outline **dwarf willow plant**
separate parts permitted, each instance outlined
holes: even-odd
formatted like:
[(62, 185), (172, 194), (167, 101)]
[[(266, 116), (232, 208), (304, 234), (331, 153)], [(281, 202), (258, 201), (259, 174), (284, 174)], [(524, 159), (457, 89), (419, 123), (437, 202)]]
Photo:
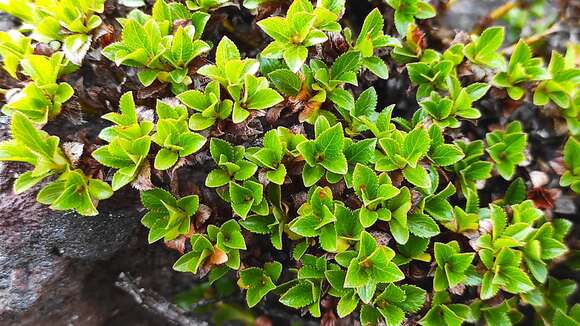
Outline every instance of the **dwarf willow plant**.
[(386, 0), (387, 4), (394, 9), (394, 16), (395, 26), (399, 34), (403, 35), (407, 32), (409, 25), (414, 23), (415, 19), (426, 19), (434, 17), (436, 13), (435, 9), (427, 2), (423, 0)]
[(245, 250), (246, 246), (245, 241), (241, 233), (239, 224), (234, 220), (229, 220), (220, 227), (213, 225), (209, 225), (207, 229), (207, 234), (195, 234), (190, 238), (191, 246), (191, 250), (178, 259), (174, 264), (173, 268), (178, 271), (196, 273), (202, 266), (215, 266), (214, 275), (224, 275), (224, 270), (232, 269), (236, 270), (240, 268), (240, 250)]
[(155, 188), (141, 193), (141, 201), (143, 205), (148, 211), (142, 218), (141, 223), (149, 229), (148, 240), (150, 244), (163, 238), (166, 241), (173, 240), (179, 236), (189, 234), (191, 226), (191, 217), (197, 212), (199, 205), (199, 198), (196, 194), (177, 199), (170, 193), (160, 188)]
[(269, 74), (270, 79), (277, 89), (284, 94), (295, 99), (308, 102), (305, 107), (299, 115), (299, 121), (314, 124), (319, 116), (325, 116), (333, 121), (334, 117), (328, 110), (321, 109), (322, 105), (329, 100), (334, 104), (339, 112), (347, 110), (354, 104), (354, 100), (351, 94), (343, 88), (348, 84), (358, 86), (357, 74), (360, 70), (361, 66), (361, 57), (359, 51), (349, 51), (340, 56), (330, 68), (325, 63), (320, 60), (311, 60), (310, 66), (303, 65), (303, 71), (298, 75), (287, 69), (279, 69), (274, 71)]
[(105, 0), (47, 0), (40, 1), (22, 0), (8, 0), (0, 3), (0, 10), (18, 18), (25, 24), (22, 29), (25, 30), (32, 29), (31, 37), (38, 42), (51, 43), (57, 42), (68, 60), (77, 65), (81, 65), (84, 58), (90, 48), (98, 27), (103, 23), (99, 14), (104, 12)]
[(537, 105), (545, 105), (551, 101), (563, 109), (567, 109), (571, 107), (576, 91), (576, 86), (580, 81), (580, 69), (575, 68), (572, 55), (574, 52), (569, 49), (565, 57), (557, 52), (552, 52), (551, 58), (548, 67), (550, 78), (542, 81), (534, 91), (533, 103)]
[(220, 187), (226, 185), (231, 181), (243, 181), (252, 177), (257, 169), (257, 165), (245, 159), (245, 148), (242, 146), (234, 146), (227, 142), (218, 138), (212, 138), (210, 142), (210, 153), (212, 158), (217, 166), (217, 168), (211, 171), (204, 182), (207, 187)]
[(9, 98), (8, 102), (2, 107), (2, 112), (7, 115), (11, 115), (15, 112), (19, 112), (27, 116), (33, 123), (42, 125), (55, 118), (62, 111), (62, 105), (70, 99), (74, 94), (73, 88), (66, 82), (58, 82), (58, 79), (64, 74), (70, 71), (70, 67), (62, 52), (58, 52), (49, 57), (31, 54), (22, 58), (19, 62), (22, 69), (22, 73), (29, 77), (31, 80), (25, 87)]
[(564, 174), (560, 180), (560, 184), (563, 186), (568, 186), (577, 193), (580, 193), (580, 141), (574, 138), (570, 138), (566, 143), (564, 150), (564, 158), (566, 165), (568, 169)]
[(11, 30), (6, 32), (4, 31), (0, 32), (0, 54), (3, 59), (3, 68), (9, 73), (12, 78), (18, 78), (17, 71), (20, 65), (20, 61), (25, 57), (33, 53), (32, 40), (16, 30)]
[(353, 49), (361, 54), (362, 58), (362, 66), (370, 71), (382, 79), (387, 79), (389, 75), (389, 70), (386, 64), (380, 57), (376, 55), (376, 50), (383, 49), (387, 47), (401, 47), (401, 42), (396, 38), (384, 34), (383, 30), (384, 26), (384, 22), (382, 14), (378, 9), (374, 9), (366, 17), (360, 32), (356, 40), (352, 40), (352, 32), (349, 28), (345, 28), (343, 32), (346, 40)]
[(491, 233), (483, 235), (479, 240), (478, 247), (482, 249), (478, 253), (484, 265), (489, 271), (485, 273), (482, 282), (481, 299), (488, 299), (497, 293), (500, 288), (510, 293), (524, 293), (532, 290), (534, 286), (528, 273), (520, 269), (520, 265), (525, 263), (530, 274), (539, 282), (544, 283), (547, 278), (547, 269), (545, 261), (559, 256), (565, 253), (567, 248), (561, 241), (571, 225), (561, 220), (551, 222), (535, 223), (544, 214), (533, 206), (532, 202), (526, 201), (512, 206), (514, 213), (510, 222), (503, 208), (491, 204), (489, 211), (492, 228)]
[(481, 117), (479, 110), (473, 107), (473, 103), (485, 96), (490, 86), (483, 83), (474, 83), (463, 89), (456, 78), (448, 78), (449, 97), (442, 97), (438, 92), (431, 92), (430, 96), (422, 99), (419, 103), (421, 107), (431, 118), (438, 126), (445, 127), (456, 128), (460, 126), (460, 119), (473, 120)]
[(409, 63), (407, 67), (410, 79), (413, 84), (418, 86), (416, 97), (419, 99), (426, 97), (433, 91), (445, 91), (449, 90), (449, 78), (456, 78), (456, 73), (455, 68), (458, 63), (444, 57), (439, 53), (428, 48), (422, 55), (419, 62)]
[(183, 106), (172, 106), (159, 100), (156, 107), (156, 111), (158, 118), (156, 125), (156, 133), (151, 136), (152, 141), (161, 147), (155, 158), (154, 168), (160, 170), (166, 170), (174, 166), (178, 159), (188, 156), (200, 150), (206, 144), (206, 138), (189, 130), (187, 123), (188, 114), (187, 109)]
[(253, 307), (259, 303), (268, 293), (276, 289), (276, 285), (274, 283), (280, 278), (282, 271), (282, 264), (275, 261), (274, 262), (266, 263), (263, 268), (253, 267), (247, 268), (241, 271), (240, 272), (240, 277), (238, 283), (241, 289), (246, 289), (246, 300), (249, 307)]
[[(546, 68), (533, 41), (504, 45), (506, 30), (494, 25), (475, 35), (458, 34), (451, 42), (428, 32), (430, 24), (414, 21), (434, 17), (437, 9), (424, 0), (391, 0), (369, 11), (359, 29), (355, 20), (341, 20), (347, 10), (345, 0), (292, 1), (160, 0), (117, 19), (119, 26), (101, 26), (104, 0), (7, 1), (0, 3), (0, 8), (24, 22), (18, 29), (0, 33), (0, 53), (5, 71), (19, 88), (7, 89), (3, 113), (10, 116), (10, 138), (0, 143), (0, 161), (21, 162), (33, 168), (17, 176), (12, 187), (19, 194), (38, 185), (37, 200), (55, 210), (97, 215), (97, 204), (129, 184), (138, 189), (145, 212), (141, 222), (149, 231), (149, 243), (161, 241), (183, 253), (172, 268), (208, 279), (202, 286), (219, 288), (234, 279), (249, 308), (258, 306), (268, 316), (269, 308), (260, 304), (276, 297), (281, 304), (323, 320), (348, 317), (364, 325), (400, 325), (416, 323), (429, 326), (473, 324), (509, 325), (524, 321), (522, 311), (535, 311), (535, 322), (556, 325), (574, 325), (580, 322), (580, 306), (566, 303), (576, 287), (572, 280), (559, 280), (549, 275), (552, 269), (577, 254), (566, 247), (566, 237), (574, 225), (551, 210), (555, 181), (539, 187), (523, 165), (532, 164), (536, 136), (526, 134), (532, 127), (502, 108), (536, 104), (535, 115), (557, 107), (563, 119), (558, 128), (563, 145), (561, 160), (557, 157), (548, 165), (560, 175), (558, 191), (570, 196), (580, 192), (580, 165), (577, 45), (569, 45), (565, 56), (554, 51)], [(76, 99), (73, 88), (63, 81), (82, 77), (76, 71), (107, 67), (100, 55), (118, 65), (120, 99), (108, 98), (112, 112), (99, 112), (108, 125), (100, 131), (98, 145), (83, 135), (84, 144), (63, 142), (47, 133), (68, 118), (59, 112), (68, 100), (72, 110), (85, 104), (86, 93), (80, 90)], [(270, 44), (241, 43), (240, 32), (255, 36), (262, 29)], [(137, 78), (147, 88), (134, 97), (131, 90)], [(231, 19), (238, 10), (244, 10), (241, 21)], [(249, 26), (244, 25), (251, 15), (261, 15)], [(411, 96), (414, 100), (382, 107)], [(398, 95), (390, 86), (404, 84)], [(396, 30), (398, 38), (385, 33)], [(92, 111), (81, 116), (90, 120)]]
[[(189, 64), (196, 58), (207, 52), (211, 49), (210, 45), (200, 39), (209, 17), (207, 13), (197, 12), (192, 14), (184, 5), (175, 2), (167, 3), (162, 0), (157, 0), (150, 16), (138, 10), (132, 11), (128, 17), (118, 20), (123, 28), (120, 41), (109, 45), (103, 51), (103, 55), (118, 65), (140, 68), (138, 75), (139, 79), (144, 86), (149, 86), (156, 80), (165, 83), (169, 83), (175, 95), (185, 91), (192, 82)], [(174, 29), (174, 25), (176, 21), (187, 22)]]
[(497, 51), (502, 45), (504, 41), (504, 34), (505, 32), (503, 27), (489, 27), (479, 35), (472, 35), (472, 41), (463, 48), (463, 53), (472, 63), (485, 67), (499, 69), (503, 69), (506, 64), (506, 59)]
[(486, 137), (488, 147), (487, 150), (492, 159), (495, 161), (497, 171), (503, 178), (507, 180), (511, 179), (515, 171), (515, 167), (526, 159), (524, 152), (527, 145), (527, 135), (522, 130), (522, 125), (518, 122), (511, 122), (505, 131), (501, 131), (497, 130), (487, 134)]
[(258, 26), (274, 40), (261, 53), (265, 58), (279, 59), (283, 58), (287, 65), (294, 72), (298, 72), (308, 57), (308, 48), (325, 42), (329, 39), (324, 32), (341, 32), (341, 26), (337, 21), (344, 10), (344, 1), (318, 1), (315, 8), (310, 1), (304, 0), (294, 0), (287, 12), (285, 17), (273, 17), (267, 18), (258, 22)]
[(427, 171), (419, 164), (419, 160), (425, 157), (428, 153), (431, 141), (428, 131), (421, 125), (419, 125), (411, 131), (407, 133), (403, 131), (395, 130), (390, 134), (378, 140), (381, 151), (377, 152), (376, 157), (375, 169), (379, 171), (388, 171), (401, 170), (405, 179), (415, 186), (423, 188), (431, 188), (431, 180)]
[(241, 123), (249, 117), (252, 111), (263, 110), (282, 102), (283, 97), (273, 89), (269, 87), (269, 81), (264, 77), (255, 77), (261, 63), (254, 59), (241, 59), (239, 50), (229, 38), (223, 37), (218, 46), (216, 52), (216, 64), (205, 65), (199, 69), (198, 73), (211, 79), (226, 89), (231, 100), (226, 100), (222, 106), (215, 107), (212, 102), (214, 97), (219, 98), (219, 90), (213, 88), (208, 95), (199, 93), (187, 93), (179, 95), (181, 99), (188, 106), (200, 111), (197, 105), (209, 95), (210, 105), (214, 111), (219, 110), (215, 115), (208, 112), (208, 107), (202, 109), (201, 117), (198, 115), (195, 121), (190, 123), (196, 125), (205, 120), (205, 126), (211, 121), (215, 122), (214, 117), (222, 120), (231, 114), (233, 123)]
[(302, 177), (305, 186), (309, 187), (316, 184), (324, 175), (329, 182), (334, 183), (339, 181), (348, 171), (348, 163), (344, 151), (344, 136), (342, 126), (339, 122), (332, 127), (326, 118), (322, 117), (317, 119), (315, 126), (315, 139), (305, 141), (299, 144), (297, 148), (306, 163), (303, 170)]
[(358, 197), (363, 201), (363, 206), (361, 209), (361, 221), (364, 221), (363, 226), (368, 227), (374, 223), (379, 218), (388, 220), (390, 213), (383, 205), (386, 201), (398, 195), (401, 191), (393, 186), (387, 174), (376, 175), (374, 171), (369, 167), (361, 164), (357, 164), (352, 175), (353, 181), (353, 188)]
[(264, 134), (263, 143), (263, 147), (254, 147), (248, 148), (246, 155), (247, 158), (255, 163), (265, 171), (267, 179), (271, 182), (278, 185), (282, 185), (286, 179), (287, 173), (287, 169), (284, 163), (294, 161), (298, 155), (296, 146), (307, 139), (302, 135), (293, 133), (285, 127), (280, 127), (275, 130), (271, 130)]
[(189, 108), (196, 112), (189, 116), (188, 126), (193, 130), (199, 131), (212, 127), (217, 121), (224, 120), (230, 117), (233, 107), (233, 102), (229, 99), (221, 100), (221, 95), (220, 84), (216, 81), (211, 81), (205, 88), (203, 92), (196, 90), (189, 90), (182, 93), (177, 96), (180, 101)]
[(24, 192), (48, 177), (59, 176), (56, 180), (50, 182), (41, 189), (37, 196), (37, 200), (44, 204), (50, 205), (51, 209), (58, 210), (74, 210), (83, 215), (92, 216), (98, 213), (96, 209), (99, 200), (107, 199), (113, 195), (113, 191), (108, 184), (100, 180), (88, 177), (80, 170), (75, 168), (70, 159), (59, 145), (59, 138), (55, 136), (49, 136), (46, 132), (36, 129), (28, 118), (19, 112), (12, 116), (11, 131), (12, 139), (0, 143), (0, 161), (22, 162), (34, 166), (33, 170), (22, 174), (14, 181), (14, 191), (18, 194)]
[(435, 291), (443, 291), (449, 288), (455, 287), (463, 283), (467, 277), (467, 272), (470, 267), (472, 267), (471, 263), (474, 257), (475, 253), (460, 253), (460, 249), (458, 244), (455, 240), (447, 244), (441, 243), (435, 243), (434, 250), (434, 256), (436, 261), (437, 267), (434, 274), (433, 285)]
[(524, 95), (525, 91), (521, 84), (528, 82), (543, 80), (548, 79), (549, 75), (545, 68), (543, 66), (543, 60), (540, 58), (533, 58), (531, 50), (527, 44), (523, 41), (520, 41), (515, 47), (514, 51), (511, 56), (507, 67), (507, 71), (501, 72), (494, 76), (493, 82), (495, 86), (505, 88), (510, 98), (517, 100), (521, 99)]
[(125, 93), (121, 98), (119, 104), (120, 113), (112, 112), (101, 117), (115, 124), (113, 126), (103, 129), (100, 133), (98, 137), (110, 143), (107, 145), (101, 146), (91, 154), (97, 161), (105, 166), (113, 168), (117, 170), (114, 175), (112, 181), (113, 190), (117, 190), (133, 181), (142, 169), (147, 163), (146, 158), (149, 153), (151, 145), (151, 139), (150, 134), (154, 127), (154, 123), (148, 120), (140, 121), (138, 117), (135, 104), (132, 93)]

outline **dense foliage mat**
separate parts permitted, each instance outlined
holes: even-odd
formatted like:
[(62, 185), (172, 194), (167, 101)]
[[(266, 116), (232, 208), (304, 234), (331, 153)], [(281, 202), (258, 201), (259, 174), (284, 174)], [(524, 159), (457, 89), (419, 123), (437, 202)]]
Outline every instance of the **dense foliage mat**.
[[(473, 34), (440, 29), (430, 21), (448, 9), (445, 1), (403, 0), (370, 1), (320, 0), (252, 0), (120, 1), (105, 4), (105, 0), (8, 0), (0, 3), (0, 9), (19, 20), (16, 29), (0, 33), (5, 103), (1, 112), (10, 117), (11, 139), (0, 143), (0, 160), (26, 163), (31, 169), (16, 178), (14, 192), (37, 191), (37, 200), (55, 210), (74, 211), (81, 215), (98, 215), (98, 202), (137, 188), (144, 211), (141, 222), (148, 230), (149, 243), (161, 241), (182, 254), (172, 269), (206, 278), (195, 290), (178, 298), (182, 305), (213, 297), (199, 313), (217, 312), (214, 320), (235, 319), (254, 324), (256, 314), (278, 318), (285, 316), (322, 319), (322, 323), (345, 317), (365, 325), (381, 324), (460, 325), (464, 323), (495, 325), (530, 323), (571, 326), (580, 324), (580, 305), (569, 306), (567, 297), (575, 292), (576, 281), (564, 278), (578, 268), (577, 236), (570, 235), (576, 207), (561, 216), (554, 209), (559, 196), (576, 203), (580, 192), (579, 47), (573, 43), (551, 50), (549, 27), (518, 41), (523, 25), (542, 20), (543, 1), (512, 1), (490, 14)], [(218, 303), (240, 292), (251, 310)], [(502, 17), (504, 26), (489, 26)]]

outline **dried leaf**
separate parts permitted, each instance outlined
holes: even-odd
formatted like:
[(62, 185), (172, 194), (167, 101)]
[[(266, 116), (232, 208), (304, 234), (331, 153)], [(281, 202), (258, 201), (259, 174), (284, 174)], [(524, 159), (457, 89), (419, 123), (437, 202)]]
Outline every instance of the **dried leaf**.
[(543, 187), (539, 187), (533, 189), (528, 192), (528, 199), (532, 200), (537, 208), (542, 209), (550, 209), (554, 208), (555, 203), (557, 199), (561, 194), (561, 191), (558, 189), (550, 189)]
[(62, 148), (63, 148), (65, 154), (71, 163), (72, 165), (76, 167), (79, 160), (83, 153), (84, 145), (84, 144), (77, 142), (66, 142), (62, 144)]
[(195, 216), (195, 226), (198, 228), (205, 224), (205, 223), (210, 217), (212, 213), (212, 209), (208, 206), (204, 204), (200, 204), (197, 212)]
[(228, 257), (227, 254), (215, 246), (214, 247), (214, 252), (210, 257), (208, 263), (208, 264), (215, 265), (219, 265), (223, 264), (228, 261)]
[(154, 186), (151, 180), (151, 169), (150, 165), (148, 161), (145, 161), (139, 173), (135, 179), (132, 183), (132, 186), (136, 189), (140, 191), (150, 190), (154, 188)]

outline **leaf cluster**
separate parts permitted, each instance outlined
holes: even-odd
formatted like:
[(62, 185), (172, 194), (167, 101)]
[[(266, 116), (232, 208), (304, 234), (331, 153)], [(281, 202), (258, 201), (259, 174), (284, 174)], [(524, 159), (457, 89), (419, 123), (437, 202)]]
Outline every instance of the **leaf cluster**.
[(16, 112), (22, 113), (35, 124), (42, 125), (55, 118), (62, 111), (62, 105), (70, 99), (74, 94), (73, 88), (66, 82), (57, 82), (62, 75), (71, 72), (69, 64), (62, 52), (57, 52), (50, 57), (30, 54), (23, 57), (19, 62), (22, 72), (32, 80), (25, 87), (9, 98), (8, 102), (2, 107), (2, 112), (7, 115), (12, 115)]
[(114, 112), (105, 114), (102, 118), (115, 124), (100, 131), (99, 137), (109, 143), (93, 151), (92, 155), (100, 164), (117, 170), (114, 174), (112, 180), (112, 186), (115, 191), (135, 180), (143, 168), (148, 168), (148, 164), (147, 157), (149, 153), (151, 145), (151, 138), (150, 134), (153, 130), (155, 126), (153, 122), (148, 120), (140, 120), (137, 113), (137, 108), (134, 101), (132, 93), (128, 92), (121, 97), (119, 104), (120, 113)]
[(275, 59), (283, 59), (292, 72), (296, 72), (301, 68), (308, 56), (308, 48), (318, 44), (326, 42), (328, 38), (324, 32), (340, 32), (342, 28), (337, 21), (344, 10), (344, 1), (319, 1), (315, 8), (308, 0), (294, 0), (288, 10), (285, 17), (272, 17), (261, 20), (257, 24), (273, 41), (262, 51), (261, 55), (266, 58)]
[(113, 191), (108, 184), (98, 179), (88, 177), (80, 170), (75, 168), (70, 159), (59, 146), (60, 141), (58, 137), (49, 135), (44, 131), (36, 129), (30, 120), (24, 114), (16, 113), (12, 116), (11, 129), (12, 139), (0, 143), (0, 161), (22, 162), (34, 166), (33, 170), (21, 174), (14, 183), (14, 192), (19, 194), (31, 188), (42, 181), (52, 176), (59, 176), (56, 180), (50, 182), (41, 189), (37, 196), (37, 200), (44, 204), (50, 205), (51, 209), (58, 210), (74, 210), (83, 215), (91, 216), (97, 214), (96, 208), (98, 201), (112, 197)]
[(37, 41), (46, 43), (57, 42), (57, 48), (60, 47), (68, 60), (77, 65), (81, 64), (92, 43), (95, 30), (102, 24), (102, 18), (98, 15), (104, 11), (105, 0), (46, 0), (40, 1), (22, 0), (9, 0), (0, 4), (0, 10), (18, 18), (24, 23), (32, 26), (31, 38)]
[(198, 73), (211, 79), (226, 89), (229, 97), (219, 104), (220, 91), (217, 84), (209, 84), (203, 94), (198, 91), (189, 91), (180, 95), (180, 99), (189, 107), (202, 113), (192, 116), (190, 122), (197, 130), (210, 125), (210, 121), (222, 120), (231, 116), (233, 123), (241, 123), (249, 117), (252, 111), (264, 110), (282, 102), (283, 97), (270, 87), (267, 78), (254, 76), (259, 71), (260, 63), (254, 59), (241, 59), (239, 50), (229, 38), (223, 37), (216, 50), (216, 60), (215, 64), (204, 65), (199, 69)]
[[(119, 21), (123, 28), (120, 41), (108, 45), (103, 51), (103, 55), (118, 65), (140, 68), (138, 75), (139, 79), (144, 86), (149, 86), (156, 80), (165, 83), (169, 83), (174, 94), (178, 94), (186, 90), (188, 85), (192, 83), (189, 66), (194, 59), (208, 52), (211, 48), (209, 44), (200, 39), (209, 18), (208, 13), (198, 12), (192, 13), (182, 4), (175, 2), (167, 3), (163, 0), (157, 0), (153, 6), (152, 15), (148, 15), (138, 10), (132, 11), (127, 18), (120, 19)], [(183, 20), (188, 22), (185, 26), (181, 25), (174, 30), (173, 25), (176, 20)]]

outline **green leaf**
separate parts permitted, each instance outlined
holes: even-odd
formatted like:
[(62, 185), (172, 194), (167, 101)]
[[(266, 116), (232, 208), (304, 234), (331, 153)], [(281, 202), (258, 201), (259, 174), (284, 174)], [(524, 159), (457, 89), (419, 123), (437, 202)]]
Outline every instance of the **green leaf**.
[(342, 296), (339, 301), (337, 307), (337, 313), (340, 318), (343, 318), (347, 316), (353, 312), (357, 307), (360, 300), (359, 299), (356, 294), (357, 293), (353, 291), (351, 292), (350, 292), (346, 295)]
[(369, 13), (365, 19), (358, 38), (356, 43), (359, 44), (363, 42), (367, 38), (373, 38), (382, 34), (384, 25), (383, 17), (381, 13), (377, 7)]
[(220, 169), (216, 169), (209, 172), (206, 178), (205, 183), (206, 186), (211, 188), (215, 188), (223, 186), (229, 183), (230, 181), (230, 177), (227, 173), (226, 171)]
[(306, 282), (301, 282), (296, 285), (292, 287), (287, 291), (280, 297), (280, 302), (285, 305), (294, 308), (300, 308), (305, 307), (311, 304), (315, 301), (313, 294), (314, 288), (312, 283), (308, 281), (304, 281)]
[(301, 216), (293, 220), (290, 230), (295, 233), (302, 236), (307, 237), (314, 237), (319, 234), (318, 227), (320, 223), (319, 219), (314, 216)]
[(240, 60), (240, 54), (234, 42), (230, 40), (227, 36), (224, 36), (219, 43), (216, 50), (216, 65), (219, 67), (225, 67), (227, 63), (232, 60)]
[(282, 264), (276, 261), (275, 261), (264, 264), (264, 270), (267, 275), (274, 281), (277, 281), (281, 275), (283, 268)]
[[(363, 193), (376, 194), (378, 190), (379, 184), (378, 178), (374, 172), (370, 167), (358, 163), (355, 167), (353, 174), (353, 184), (355, 192), (361, 197)], [(374, 199), (374, 195), (373, 197), (369, 199)]]
[(361, 307), (360, 316), (360, 320), (363, 325), (373, 325), (378, 324), (383, 321), (381, 320), (382, 316), (377, 308), (374, 307), (369, 305), (364, 305)]
[(495, 282), (500, 281), (504, 289), (508, 292), (516, 294), (519, 293), (524, 293), (534, 289), (534, 286), (527, 274), (518, 267), (512, 266), (508, 266), (503, 268), (501, 274), (496, 275)]
[(283, 57), (286, 63), (292, 72), (298, 72), (303, 65), (306, 60), (308, 56), (308, 51), (306, 47), (302, 46), (294, 46), (284, 51)]
[(174, 166), (178, 159), (178, 154), (174, 152), (167, 149), (163, 148), (158, 153), (155, 158), (154, 165), (155, 169), (162, 170), (166, 170)]
[(143, 206), (150, 210), (159, 211), (166, 211), (166, 207), (163, 203), (169, 204), (171, 206), (177, 206), (177, 202), (174, 196), (167, 191), (160, 188), (153, 188), (155, 189), (145, 191), (140, 193), (141, 203), (142, 201)]
[(401, 308), (405, 311), (411, 313), (415, 313), (421, 309), (425, 305), (426, 291), (419, 287), (412, 285), (408, 284), (404, 284), (400, 287), (405, 293), (405, 300), (397, 304)]
[(272, 171), (268, 171), (266, 174), (269, 180), (274, 183), (280, 185), (284, 184), (284, 182), (286, 178), (286, 172), (287, 174), (286, 168), (284, 165), (280, 164), (277, 169)]
[[(15, 113), (12, 118), (11, 126), (11, 130), (13, 138), (22, 143), (32, 151), (41, 156), (47, 158), (52, 158), (53, 154), (53, 147), (51, 143), (56, 145), (54, 147), (58, 146), (58, 141), (56, 137), (51, 141), (47, 141), (42, 131), (38, 131), (26, 117), (26, 116), (20, 113)], [(53, 140), (57, 140), (55, 144)]]
[(90, 180), (89, 178), (88, 190), (91, 196), (96, 199), (98, 200), (102, 200), (110, 198), (113, 194), (113, 191), (110, 185), (100, 180), (91, 178)]
[(312, 167), (308, 165), (305, 165), (303, 170), (302, 175), (303, 182), (305, 187), (309, 187), (315, 184), (321, 179), (324, 174), (324, 169), (320, 166), (316, 166)]
[(477, 41), (478, 47), (478, 52), (484, 56), (488, 53), (495, 51), (502, 45), (504, 37), (504, 28), (499, 26), (495, 26), (486, 29), (482, 32)]
[(132, 51), (140, 49), (144, 49), (149, 52), (153, 52), (153, 44), (151, 44), (144, 27), (135, 20), (130, 19), (125, 22), (123, 26), (122, 35), (123, 43)]
[(337, 58), (334, 62), (331, 69), (331, 74), (333, 79), (337, 80), (341, 80), (343, 75), (348, 72), (355, 72), (359, 69), (361, 60), (360, 53), (353, 51), (348, 51)]
[(277, 41), (285, 41), (289, 40), (290, 36), (289, 34), (290, 30), (290, 26), (288, 26), (286, 19), (279, 17), (269, 17), (258, 22), (257, 24), (264, 32)]
[(403, 173), (405, 179), (415, 186), (422, 188), (427, 188), (425, 189), (431, 188), (431, 180), (428, 173), (426, 169), (419, 165), (418, 164), (415, 168), (408, 166), (404, 168)]
[(353, 97), (351, 93), (346, 90), (342, 89), (335, 89), (329, 94), (329, 98), (332, 102), (334, 104), (340, 109), (346, 110), (347, 111), (351, 111), (354, 107), (355, 102)]
[(324, 168), (330, 172), (341, 175), (346, 174), (348, 171), (348, 164), (344, 155), (344, 154), (341, 153), (336, 156), (326, 156), (324, 160), (321, 164)]
[(374, 88), (370, 87), (361, 93), (359, 97), (356, 101), (354, 109), (352, 113), (353, 116), (358, 117), (366, 116), (367, 117), (371, 116), (375, 111), (378, 99), (377, 94)]
[(81, 65), (84, 58), (91, 44), (91, 39), (88, 35), (82, 34), (75, 34), (65, 37), (63, 44), (63, 51), (68, 60), (77, 65)]
[(499, 288), (492, 283), (493, 276), (493, 272), (486, 272), (483, 277), (482, 280), (482, 284), (480, 294), (481, 299), (485, 300), (493, 297), (499, 290)]
[(425, 211), (437, 220), (442, 221), (450, 221), (453, 217), (453, 208), (449, 202), (448, 198), (455, 193), (455, 188), (452, 183), (449, 183), (442, 191), (436, 194), (429, 196), (425, 199)]
[(364, 67), (380, 78), (385, 80), (388, 79), (389, 75), (389, 69), (386, 63), (381, 59), (377, 57), (369, 57), (363, 59), (363, 63)]
[(408, 134), (406, 135), (401, 151), (402, 156), (404, 157), (412, 168), (415, 168), (419, 159), (425, 155), (426, 155), (429, 149), (431, 140), (427, 131), (423, 127), (418, 127), (413, 130)]
[(271, 72), (268, 76), (271, 81), (278, 90), (287, 96), (296, 96), (299, 92), (302, 86), (302, 82), (298, 76), (291, 71), (287, 69), (281, 69)]
[(31, 171), (21, 174), (15, 181), (13, 187), (14, 192), (17, 194), (23, 193), (41, 181), (49, 175), (43, 174), (39, 176), (33, 175), (35, 174)]
[(505, 196), (505, 200), (507, 204), (511, 205), (518, 204), (524, 201), (527, 196), (525, 183), (521, 177), (519, 177), (511, 183), (506, 192)]
[(428, 216), (424, 214), (416, 214), (409, 215), (408, 219), (408, 223), (409, 231), (413, 234), (417, 236), (425, 238), (429, 238), (434, 236), (440, 233), (439, 226)]
[(459, 147), (455, 145), (445, 144), (436, 147), (429, 156), (431, 160), (435, 163), (440, 166), (447, 166), (452, 165), (460, 161), (464, 157), (463, 153)]
[(271, 88), (265, 88), (267, 89), (262, 89), (258, 91), (248, 99), (247, 106), (248, 109), (259, 110), (269, 108), (283, 101), (283, 97)]

